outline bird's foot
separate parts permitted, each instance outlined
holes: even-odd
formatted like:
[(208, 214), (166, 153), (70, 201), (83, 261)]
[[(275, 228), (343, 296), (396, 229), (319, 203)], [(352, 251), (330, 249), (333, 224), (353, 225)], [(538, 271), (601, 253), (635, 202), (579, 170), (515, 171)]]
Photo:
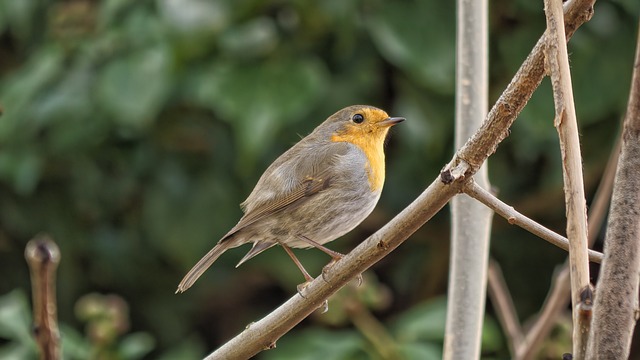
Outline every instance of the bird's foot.
[[(297, 291), (300, 296), (304, 299), (308, 299), (307, 298), (303, 293), (303, 292), (311, 282), (312, 279), (301, 284), (297, 285)], [(321, 314), (323, 314), (327, 312), (329, 307), (328, 306), (328, 300), (325, 300), (322, 304), (318, 309), (321, 309)]]
[(327, 276), (327, 274), (328, 272), (335, 263), (342, 258), (341, 256), (339, 257), (334, 257), (328, 264), (323, 267), (322, 272), (322, 277), (324, 281), (328, 283)]
[(321, 314), (327, 313), (329, 308), (328, 304), (328, 300), (325, 300), (322, 305), (322, 306), (317, 309), (322, 309), (321, 312)]
[[(341, 256), (337, 256), (332, 258), (332, 259), (328, 264), (323, 267), (322, 272), (322, 277), (324, 281), (328, 283), (327, 276), (327, 274), (330, 269), (336, 262), (343, 258), (342, 254)], [(361, 286), (363, 282), (363, 278), (362, 274), (358, 274), (356, 278), (357, 280), (357, 285), (355, 286), (359, 287)]]
[(363, 276), (361, 272), (360, 274), (358, 274), (356, 278), (357, 280), (357, 282), (356, 287), (360, 287), (362, 285), (363, 281)]
[(306, 297), (307, 296), (303, 295), (303, 292), (313, 279), (313, 278), (306, 280), (305, 282), (298, 285), (297, 286), (297, 291), (298, 293), (302, 298), (306, 299)]

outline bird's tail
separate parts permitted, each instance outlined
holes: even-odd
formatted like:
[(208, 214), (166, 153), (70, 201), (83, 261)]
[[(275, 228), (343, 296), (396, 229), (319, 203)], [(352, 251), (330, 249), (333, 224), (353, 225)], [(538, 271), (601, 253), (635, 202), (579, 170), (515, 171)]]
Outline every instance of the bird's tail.
[(220, 255), (226, 251), (230, 247), (228, 241), (221, 241), (210, 250), (203, 258), (199, 260), (197, 264), (193, 266), (191, 270), (187, 273), (179, 284), (176, 293), (181, 293), (189, 289), (202, 274), (217, 260)]

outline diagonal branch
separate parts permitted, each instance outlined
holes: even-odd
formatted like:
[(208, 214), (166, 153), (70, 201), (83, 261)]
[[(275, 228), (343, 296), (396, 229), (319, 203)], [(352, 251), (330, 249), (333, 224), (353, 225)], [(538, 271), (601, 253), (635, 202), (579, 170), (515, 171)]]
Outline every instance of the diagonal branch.
[[(471, 181), (464, 185), (463, 191), (470, 196), (484, 204), (498, 214), (506, 219), (511, 224), (516, 225), (549, 242), (554, 245), (569, 252), (569, 241), (564, 237), (548, 229), (518, 212), (512, 207), (503, 202), (487, 191)], [(602, 262), (602, 253), (589, 249), (588, 252), (589, 260), (598, 263)]]
[[(512, 207), (506, 204), (486, 190), (482, 188), (472, 181), (464, 185), (463, 192), (484, 204), (499, 215), (506, 219), (510, 224), (518, 226), (562, 249), (569, 251), (569, 240), (563, 236), (561, 236), (532, 220), (518, 212)], [(589, 249), (588, 252), (589, 256), (589, 260), (598, 263), (602, 262), (602, 253)]]
[[(335, 263), (326, 273), (327, 282), (320, 277), (310, 283), (304, 290), (304, 298), (297, 294), (262, 319), (249, 325), (246, 329), (207, 357), (207, 359), (248, 358), (265, 349), (273, 348), (277, 340), (321, 305), (326, 299), (359, 274), (363, 272), (398, 246), (442, 208), (453, 196), (459, 192), (465, 180), (471, 178), (484, 162), (496, 149), (499, 143), (507, 136), (509, 128), (543, 78), (544, 72), (542, 48), (546, 38), (544, 34), (521, 67), (510, 84), (489, 113), (483, 125), (457, 153), (438, 178), (412, 203), (386, 225), (358, 246), (341, 260)], [(573, 0), (567, 2), (566, 17), (567, 34), (571, 34), (582, 24), (590, 19), (594, 0)]]
[(524, 337), (521, 325), (518, 318), (514, 305), (499, 265), (496, 261), (490, 260), (488, 271), (488, 293), (499, 320), (505, 332), (511, 354), (515, 354), (524, 341)]

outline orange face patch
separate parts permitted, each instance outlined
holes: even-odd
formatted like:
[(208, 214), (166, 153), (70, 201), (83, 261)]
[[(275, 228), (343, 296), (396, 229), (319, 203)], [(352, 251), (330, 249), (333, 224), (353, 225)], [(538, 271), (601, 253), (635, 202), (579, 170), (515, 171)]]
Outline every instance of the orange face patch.
[(366, 108), (359, 111), (358, 113), (363, 115), (365, 120), (362, 123), (358, 124), (352, 122), (346, 123), (342, 129), (332, 135), (331, 141), (336, 142), (348, 142), (357, 146), (362, 150), (368, 160), (366, 170), (368, 174), (368, 178), (371, 191), (380, 191), (383, 187), (385, 176), (385, 157), (383, 148), (390, 124), (379, 124), (389, 117), (386, 112), (376, 109), (370, 109)]

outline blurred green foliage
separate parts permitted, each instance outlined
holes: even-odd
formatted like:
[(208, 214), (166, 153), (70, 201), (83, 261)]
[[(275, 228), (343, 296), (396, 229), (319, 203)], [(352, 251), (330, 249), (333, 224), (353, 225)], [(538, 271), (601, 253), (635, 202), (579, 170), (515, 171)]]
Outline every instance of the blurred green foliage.
[[(247, 249), (230, 250), (186, 295), (172, 294), (180, 278), (241, 216), (238, 204), (246, 197), (262, 172), (280, 153), (338, 109), (355, 103), (370, 103), (409, 120), (393, 130), (388, 149), (387, 184), (378, 208), (359, 228), (331, 247), (345, 252), (384, 223), (419, 194), (451, 156), (454, 100), (455, 4), (447, 1), (383, 0), (266, 1), (248, 0), (118, 0), (90, 1), (0, 0), (0, 213), (0, 294), (5, 294), (0, 313), (11, 309), (26, 322), (26, 300), (14, 300), (29, 288), (28, 270), (21, 254), (27, 241), (41, 231), (50, 233), (62, 249), (58, 291), (60, 320), (77, 334), (78, 344), (89, 341), (72, 309), (83, 295), (96, 292), (119, 294), (129, 307), (132, 332), (149, 338), (130, 340), (138, 355), (153, 358), (197, 357), (216, 347), (293, 294), (301, 278), (283, 252), (274, 248), (236, 270), (233, 266)], [(592, 196), (616, 134), (628, 92), (640, 3), (634, 0), (598, 1), (593, 19), (579, 30), (569, 46), (578, 115), (581, 125), (587, 195)], [(428, 308), (421, 306), (446, 292), (448, 233), (447, 212), (443, 212), (373, 270), (389, 293), (385, 306), (362, 305), (385, 325), (411, 358), (437, 357), (441, 350), (438, 337), (423, 337), (423, 326), (440, 326), (444, 305)], [(549, 83), (545, 82), (514, 125), (511, 135), (490, 160), (491, 178), (503, 199), (555, 230), (564, 232), (561, 175)], [(554, 266), (563, 260), (564, 253), (496, 218), (492, 251), (503, 267), (523, 319), (540, 307)], [(491, 104), (497, 98), (545, 28), (542, 2), (497, 0), (490, 3)], [(361, 352), (367, 338), (348, 321), (327, 326), (316, 316), (282, 339), (283, 353), (273, 350), (264, 359), (296, 354), (295, 348), (331, 343), (335, 350), (361, 358), (374, 355)], [(484, 352), (487, 358), (505, 358), (508, 353), (495, 327), (489, 330)], [(297, 252), (310, 271), (317, 274), (328, 259), (314, 251)], [(0, 338), (27, 344), (23, 329), (10, 334), (3, 330)], [(128, 342), (120, 338), (113, 340), (123, 348)]]

